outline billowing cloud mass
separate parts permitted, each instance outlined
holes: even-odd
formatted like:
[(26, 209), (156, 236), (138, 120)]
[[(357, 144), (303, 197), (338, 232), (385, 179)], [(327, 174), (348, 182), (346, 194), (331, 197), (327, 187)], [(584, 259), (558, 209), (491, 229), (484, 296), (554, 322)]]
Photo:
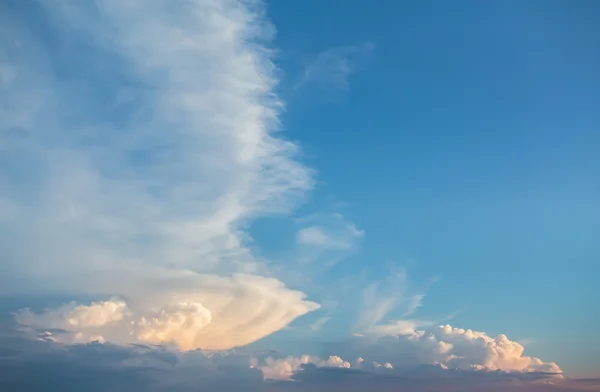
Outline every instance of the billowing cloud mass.
[[(221, 350), (249, 344), (284, 327), (293, 319), (317, 308), (317, 304), (305, 300), (302, 293), (287, 289), (280, 281), (249, 275), (236, 275), (231, 278), (204, 275), (202, 280), (196, 274), (189, 274), (192, 278), (189, 292), (185, 292), (182, 285), (178, 286), (178, 292), (164, 291), (165, 298), (161, 300), (158, 289), (152, 293), (158, 296), (148, 302), (136, 296), (128, 303), (121, 300), (100, 301), (87, 305), (69, 304), (38, 314), (25, 309), (16, 314), (16, 321), (23, 325), (40, 329), (61, 329), (69, 332), (51, 335), (53, 339), (66, 343), (70, 342), (109, 341), (113, 343), (173, 344), (182, 350), (192, 350), (198, 348), (213, 350)], [(150, 288), (139, 293), (149, 292)]]
[(281, 103), (273, 91), (276, 71), (266, 44), (274, 32), (259, 3), (222, 0), (175, 1), (110, 0), (93, 2), (25, 2), (2, 6), (1, 111), (0, 145), (3, 153), (2, 163), (10, 175), (0, 177), (0, 244), (5, 256), (0, 264), (1, 291), (11, 294), (31, 290), (91, 295), (105, 302), (70, 304), (37, 315), (27, 310), (16, 317), (19, 322), (41, 328), (64, 328), (73, 334), (56, 338), (78, 341), (103, 339), (119, 342), (174, 343), (182, 349), (206, 348), (224, 349), (256, 341), (319, 306), (269, 275), (264, 262), (251, 254), (244, 227), (251, 218), (290, 210), (312, 185), (311, 172), (295, 159), (297, 147), (276, 134)]
[(383, 369), (403, 371), (418, 364), (435, 366), (442, 370), (456, 370), (472, 372), (490, 372), (499, 371), (513, 374), (528, 373), (543, 374), (562, 380), (562, 371), (557, 364), (524, 355), (524, 347), (518, 343), (510, 340), (504, 334), (494, 338), (480, 332), (455, 328), (449, 325), (444, 325), (394, 336), (385, 336), (380, 338), (369, 336), (357, 337), (331, 346), (330, 353), (337, 352), (340, 356), (332, 354), (326, 359), (306, 355), (301, 357), (265, 358), (259, 366), (267, 378), (280, 379), (291, 379), (308, 364), (318, 367), (337, 367), (367, 370)]
[(332, 349), (339, 353), (343, 358), (361, 356), (367, 360), (379, 363), (390, 363), (396, 367), (417, 364), (440, 364), (447, 368), (469, 370), (545, 372), (546, 373), (563, 373), (558, 365), (552, 362), (544, 362), (539, 359), (523, 355), (524, 347), (520, 344), (509, 339), (504, 335), (499, 335), (495, 338), (481, 332), (456, 328), (449, 325), (443, 325), (424, 329), (419, 329), (412, 332), (408, 331), (397, 335), (356, 337), (343, 344), (336, 345)]

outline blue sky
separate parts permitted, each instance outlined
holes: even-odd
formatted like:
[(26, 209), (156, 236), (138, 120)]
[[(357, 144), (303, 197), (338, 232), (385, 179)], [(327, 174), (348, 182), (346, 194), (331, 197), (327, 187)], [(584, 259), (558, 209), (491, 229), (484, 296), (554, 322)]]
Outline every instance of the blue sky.
[[(583, 336), (591, 337), (600, 318), (597, 286), (600, 252), (600, 206), (599, 114), (600, 92), (598, 31), (593, 14), (599, 8), (591, 2), (568, 4), (564, 2), (466, 2), (461, 6), (441, 2), (407, 3), (383, 2), (375, 7), (356, 1), (345, 2), (344, 12), (327, 2), (308, 2), (306, 13), (272, 1), (269, 12), (278, 29), (276, 43), (285, 75), (281, 88), (289, 103), (283, 119), (287, 135), (300, 141), (311, 164), (317, 167), (323, 186), (317, 188), (310, 204), (331, 208), (331, 197), (348, 203), (343, 212), (367, 232), (360, 254), (350, 261), (381, 272), (386, 261), (415, 260), (414, 273), (419, 276), (439, 275), (443, 278), (429, 289), (425, 310), (441, 315), (458, 312), (453, 323), (534, 340), (529, 350), (594, 371), (600, 363), (588, 364), (600, 347)], [(339, 89), (322, 83), (297, 91), (292, 86), (303, 61), (335, 47), (354, 46), (360, 49), (368, 42), (375, 50), (349, 57), (358, 67), (347, 77), (347, 88)]]
[[(452, 392), (479, 388), (536, 391), (549, 381), (555, 391), (582, 391), (597, 384), (572, 378), (599, 376), (597, 325), (600, 320), (600, 296), (596, 283), (600, 275), (600, 131), (600, 32), (595, 17), (600, 9), (594, 1), (342, 2), (308, 0), (295, 7), (288, 2), (220, 0), (51, 2), (7, 1), (0, 6), (0, 245), (5, 252), (0, 262), (0, 352), (20, 354), (0, 356), (0, 369), (11, 388), (30, 386), (24, 374), (45, 368), (48, 382), (74, 386), (72, 376), (81, 373), (83, 385), (115, 375), (108, 388), (240, 389), (284, 391), (295, 383), (304, 389), (395, 388), (413, 383)], [(167, 373), (157, 385), (156, 367)]]

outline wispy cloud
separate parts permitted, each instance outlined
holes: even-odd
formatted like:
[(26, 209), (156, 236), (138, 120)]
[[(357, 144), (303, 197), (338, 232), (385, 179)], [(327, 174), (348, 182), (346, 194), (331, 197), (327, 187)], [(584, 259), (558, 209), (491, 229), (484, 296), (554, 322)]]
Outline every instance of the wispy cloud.
[(309, 326), (312, 331), (318, 331), (322, 329), (325, 325), (325, 324), (331, 320), (331, 317), (327, 316), (320, 318)]
[(323, 88), (343, 91), (348, 89), (350, 76), (358, 70), (368, 56), (370, 56), (374, 49), (374, 44), (365, 44), (332, 48), (319, 53), (307, 62), (302, 72), (298, 77), (295, 88), (298, 88), (309, 85), (313, 85)]
[(365, 234), (363, 230), (358, 229), (355, 224), (348, 221), (339, 213), (326, 215), (316, 215), (300, 220), (301, 223), (309, 223), (309, 225), (302, 228), (296, 233), (296, 240), (299, 245), (315, 248), (341, 250), (348, 250), (354, 247), (359, 240), (363, 238)]
[(385, 279), (372, 282), (362, 291), (361, 305), (357, 321), (354, 328), (356, 332), (364, 332), (370, 330), (377, 325), (386, 319), (390, 312), (406, 303), (406, 296), (409, 291), (409, 284), (407, 271), (404, 267), (391, 272)]
[(421, 294), (417, 294), (409, 298), (406, 312), (402, 315), (404, 316), (408, 316), (414, 313), (422, 306), (422, 302), (425, 296), (425, 295)]

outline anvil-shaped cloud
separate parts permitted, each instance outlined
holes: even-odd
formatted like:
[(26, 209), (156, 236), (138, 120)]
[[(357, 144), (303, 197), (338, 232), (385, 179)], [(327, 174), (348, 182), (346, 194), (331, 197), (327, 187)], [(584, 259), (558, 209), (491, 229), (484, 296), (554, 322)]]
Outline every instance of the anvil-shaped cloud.
[[(223, 350), (251, 343), (284, 327), (297, 317), (317, 308), (317, 304), (305, 300), (302, 293), (288, 289), (278, 280), (248, 275), (238, 275), (227, 277), (189, 273), (179, 278), (177, 286), (164, 291), (147, 289), (133, 295), (131, 301), (116, 299), (95, 302), (89, 305), (68, 304), (39, 314), (24, 309), (15, 316), (19, 323), (40, 329), (59, 329), (67, 332), (52, 335), (53, 340), (68, 343), (99, 341), (109, 341), (113, 343), (174, 344), (182, 351), (200, 348), (210, 350)], [(152, 292), (151, 299), (143, 294)]]
[(297, 317), (319, 307), (300, 292), (292, 290), (268, 273), (265, 262), (256, 258), (249, 249), (245, 227), (252, 218), (290, 210), (312, 185), (311, 171), (296, 160), (296, 146), (276, 135), (281, 104), (273, 90), (277, 81), (267, 45), (274, 29), (264, 20), (262, 6), (254, 2), (220, 1), (115, 0), (84, 2), (62, 1), (13, 3), (1, 18), (1, 39), (6, 47), (0, 62), (1, 163), (9, 175), (0, 177), (0, 246), (5, 254), (0, 265), (0, 287), (7, 294), (35, 291), (92, 296), (100, 301), (64, 305), (41, 313), (22, 311), (16, 317), (23, 325), (68, 330), (52, 338), (67, 341), (107, 340), (117, 342), (175, 343), (182, 349), (223, 349), (248, 344), (284, 327)]

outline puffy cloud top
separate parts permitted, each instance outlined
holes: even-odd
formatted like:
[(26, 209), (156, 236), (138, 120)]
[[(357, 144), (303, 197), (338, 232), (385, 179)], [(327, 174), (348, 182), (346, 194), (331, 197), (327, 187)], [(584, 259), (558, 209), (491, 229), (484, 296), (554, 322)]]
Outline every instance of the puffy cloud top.
[[(199, 349), (224, 350), (249, 344), (282, 328), (297, 317), (318, 308), (318, 304), (305, 300), (303, 293), (290, 290), (277, 280), (249, 275), (239, 275), (229, 278), (191, 274), (192, 282), (181, 282), (175, 287), (167, 286), (164, 297), (156, 296), (141, 298), (135, 295), (130, 303), (121, 300), (99, 301), (88, 305), (68, 304), (39, 313), (24, 310), (16, 314), (16, 319), (21, 325), (49, 331), (54, 340), (67, 343), (74, 342), (105, 341), (115, 343), (173, 344), (183, 351)], [(55, 329), (62, 329), (65, 333), (51, 333)], [(187, 283), (195, 284), (188, 290), (184, 290)], [(142, 288), (142, 294), (147, 290)]]

